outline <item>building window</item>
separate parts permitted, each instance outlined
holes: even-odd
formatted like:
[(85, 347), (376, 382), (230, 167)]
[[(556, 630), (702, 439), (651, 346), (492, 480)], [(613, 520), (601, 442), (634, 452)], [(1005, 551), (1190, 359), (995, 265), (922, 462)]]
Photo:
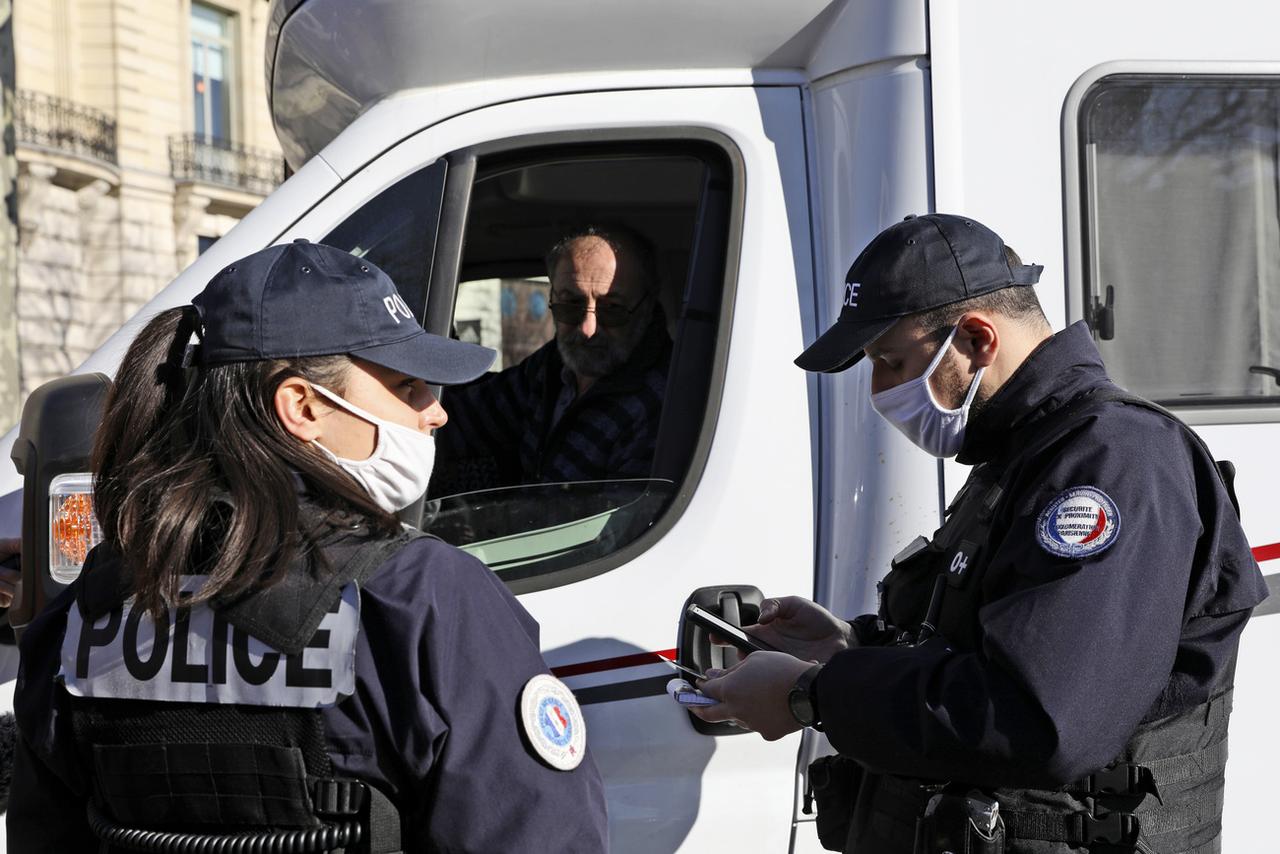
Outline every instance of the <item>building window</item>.
[(234, 59), (233, 16), (220, 10), (194, 2), (191, 7), (191, 32), (194, 128), (197, 138), (207, 141), (229, 141), (233, 138), (231, 93)]

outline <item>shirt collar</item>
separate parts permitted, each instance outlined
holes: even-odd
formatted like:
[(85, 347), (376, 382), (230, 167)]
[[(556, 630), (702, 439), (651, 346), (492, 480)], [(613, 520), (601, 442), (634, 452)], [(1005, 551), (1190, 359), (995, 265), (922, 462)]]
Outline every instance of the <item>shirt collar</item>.
[(1078, 321), (1040, 344), (1022, 363), (967, 425), (963, 444), (957, 459), (962, 465), (986, 462), (996, 457), (1001, 449), (1007, 446), (1011, 434), (1059, 409), (1083, 393), (1107, 381), (1105, 366), (1094, 342), (1090, 328), (1084, 321)]

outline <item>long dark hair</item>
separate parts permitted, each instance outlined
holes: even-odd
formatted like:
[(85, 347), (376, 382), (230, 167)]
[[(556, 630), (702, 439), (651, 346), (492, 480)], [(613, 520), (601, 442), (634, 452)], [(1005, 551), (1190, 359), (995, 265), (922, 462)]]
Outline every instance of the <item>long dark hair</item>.
[[(162, 311), (141, 330), (124, 357), (108, 399), (93, 451), (95, 509), (105, 540), (129, 567), (137, 605), (156, 615), (177, 600), (183, 573), (207, 574), (203, 588), (183, 603), (195, 604), (220, 594), (232, 595), (276, 581), (295, 556), (333, 526), (364, 522), (388, 534), (399, 527), (395, 517), (379, 508), (361, 487), (340, 468), (286, 431), (274, 413), (274, 395), (281, 382), (293, 375), (343, 394), (351, 359), (344, 355), (247, 362), (184, 369), (182, 356), (196, 322), (193, 308)], [(314, 518), (301, 515), (296, 476), (303, 478), (308, 498), (323, 510)]]

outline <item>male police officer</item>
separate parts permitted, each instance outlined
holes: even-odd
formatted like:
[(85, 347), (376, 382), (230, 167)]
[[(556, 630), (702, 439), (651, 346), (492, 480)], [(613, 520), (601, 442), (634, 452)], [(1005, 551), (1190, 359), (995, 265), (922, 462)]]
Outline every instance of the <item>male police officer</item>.
[(694, 710), (706, 720), (734, 719), (772, 739), (805, 725), (821, 726), (846, 762), (849, 826), (835, 843), (857, 852), (992, 851), (1003, 833), (1007, 851), (1219, 851), (1227, 721), (1239, 635), (1252, 609), (1267, 595), (1222, 476), (1198, 438), (1173, 417), (1111, 384), (1084, 322), (1053, 335), (1033, 294), (1041, 267), (1023, 265), (996, 234), (971, 219), (927, 214), (889, 227), (872, 241), (850, 268), (840, 320), (796, 360), (805, 370), (835, 372), (871, 358), (873, 407), (927, 452), (976, 466), (937, 534), (907, 546), (881, 584), (881, 611), (844, 624), (812, 602), (794, 597), (765, 601), (756, 635), (796, 656), (759, 652), (703, 684), (722, 703)]

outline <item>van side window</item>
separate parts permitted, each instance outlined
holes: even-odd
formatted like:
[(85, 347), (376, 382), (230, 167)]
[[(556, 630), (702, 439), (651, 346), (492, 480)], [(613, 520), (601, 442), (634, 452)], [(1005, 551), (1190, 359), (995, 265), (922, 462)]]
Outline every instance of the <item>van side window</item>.
[(494, 348), (500, 354), (492, 373), (467, 386), (444, 389), (441, 399), (450, 421), (436, 433), (436, 462), (423, 527), (476, 555), (519, 589), (535, 589), (571, 580), (561, 572), (610, 558), (655, 526), (686, 478), (707, 414), (714, 347), (718, 332), (732, 179), (724, 153), (707, 144), (670, 143), (567, 146), (479, 156), (471, 191), (452, 317), (453, 334)]
[(422, 528), (479, 557), (518, 593), (568, 583), (618, 566), (661, 536), (689, 500), (709, 448), (727, 347), (727, 326), (721, 326), (732, 300), (734, 232), (740, 228), (741, 168), (727, 141), (679, 138), (676, 133), (645, 141), (623, 133), (620, 140), (581, 142), (555, 137), (528, 148), (505, 142), (451, 153), (383, 189), (321, 240), (375, 262), (393, 278), (408, 304), (429, 330), (491, 347), (499, 353), (491, 373), (470, 384), (441, 390), (448, 423), (436, 432), (436, 460), (421, 519)]
[(1082, 100), (1080, 122), (1085, 248), (1086, 313), (1110, 371), (1122, 386), (1170, 406), (1280, 404), (1280, 79), (1131, 75), (1119, 75), (1102, 79)]

